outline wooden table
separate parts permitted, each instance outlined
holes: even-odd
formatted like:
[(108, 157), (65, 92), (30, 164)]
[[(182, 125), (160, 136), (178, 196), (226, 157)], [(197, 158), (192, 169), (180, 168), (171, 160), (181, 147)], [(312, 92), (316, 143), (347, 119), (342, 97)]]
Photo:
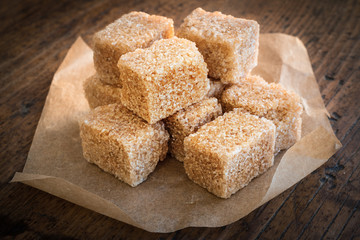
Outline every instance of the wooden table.
[[(75, 239), (229, 239), (237, 238), (279, 239), (360, 239), (360, 176), (360, 137), (359, 130), (360, 104), (360, 2), (356, 0), (342, 1), (270, 1), (266, 0), (220, 1), (216, 2), (204, 1), (57, 1), (20, 1), (14, 0), (0, 3), (0, 102), (0, 144), (1, 151), (0, 164), (0, 238), (11, 239), (36, 239), (40, 238)], [(218, 10), (231, 15), (257, 20), (260, 24), (262, 33), (281, 32), (299, 37), (307, 47), (324, 102), (331, 115), (330, 121), (337, 136), (344, 146), (328, 162), (291, 188), (242, 219), (225, 227), (213, 228), (189, 228), (166, 234), (148, 232), (101, 215), (20, 183), (9, 183), (15, 172), (23, 169), (32, 140), (54, 73), (63, 59), (68, 49), (78, 36), (82, 36), (90, 45), (93, 34), (123, 14), (133, 10), (139, 10), (173, 18), (177, 27), (185, 16), (198, 6), (210, 11)]]

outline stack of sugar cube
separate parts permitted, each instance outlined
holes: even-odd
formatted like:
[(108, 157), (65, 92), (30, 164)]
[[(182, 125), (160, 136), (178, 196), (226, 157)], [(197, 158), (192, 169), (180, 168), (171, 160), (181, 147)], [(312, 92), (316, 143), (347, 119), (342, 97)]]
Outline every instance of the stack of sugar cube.
[(80, 132), (85, 159), (130, 185), (136, 186), (145, 180), (156, 167), (158, 161), (164, 160), (168, 151), (175, 158), (184, 164), (185, 172), (191, 180), (221, 198), (227, 198), (248, 184), (254, 178), (267, 171), (273, 165), (274, 155), (279, 151), (290, 147), (301, 137), (301, 118), (302, 108), (299, 97), (278, 84), (269, 84), (259, 76), (253, 76), (249, 73), (257, 64), (259, 37), (259, 25), (255, 21), (237, 18), (217, 12), (210, 13), (198, 8), (187, 16), (174, 37), (173, 20), (164, 17), (151, 15), (140, 12), (130, 12), (94, 35), (94, 62), (97, 73), (83, 83), (86, 96), (92, 111), (80, 121)]
[(91, 108), (112, 103), (119, 103), (120, 99), (119, 94), (121, 86), (121, 82), (119, 78), (119, 71), (117, 64), (120, 57), (125, 54), (133, 51), (139, 48), (146, 48), (150, 46), (156, 41), (162, 39), (172, 38), (174, 34), (173, 20), (162, 16), (151, 15), (141, 12), (130, 12), (109, 25), (104, 29), (96, 33), (93, 38), (94, 46), (94, 53), (93, 57), (96, 74), (85, 81), (84, 85), (85, 93)]

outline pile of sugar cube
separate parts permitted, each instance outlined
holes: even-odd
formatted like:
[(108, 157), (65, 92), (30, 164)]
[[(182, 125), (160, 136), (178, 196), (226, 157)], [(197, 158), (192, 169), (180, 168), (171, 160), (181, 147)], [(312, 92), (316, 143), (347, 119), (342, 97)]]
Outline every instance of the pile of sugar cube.
[(246, 185), (254, 178), (267, 171), (273, 164), (275, 155), (281, 150), (291, 147), (301, 136), (301, 114), (303, 110), (299, 96), (276, 83), (268, 83), (259, 76), (250, 75), (251, 70), (257, 65), (259, 38), (259, 24), (255, 21), (238, 18), (217, 12), (207, 12), (198, 7), (186, 18), (175, 34), (172, 19), (140, 12), (129, 12), (94, 35), (94, 62), (96, 74), (84, 82), (85, 95), (92, 110), (80, 122), (80, 133), (84, 158), (133, 187), (145, 181), (149, 174), (154, 171), (158, 162), (164, 160), (169, 152), (173, 157), (182, 162), (189, 179), (221, 198), (228, 198)]

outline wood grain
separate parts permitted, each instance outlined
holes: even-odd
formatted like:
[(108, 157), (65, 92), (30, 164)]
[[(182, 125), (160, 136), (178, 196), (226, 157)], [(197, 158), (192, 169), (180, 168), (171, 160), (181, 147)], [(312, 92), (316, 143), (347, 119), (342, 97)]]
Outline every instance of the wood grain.
[[(360, 143), (360, 80), (360, 2), (356, 0), (340, 1), (333, 0), (325, 1), (280, 1), (252, 0), (232, 1), (167, 1), (163, 0), (151, 1), (28, 1), (4, 1), (0, 5), (0, 139), (0, 238), (9, 239), (39, 239), (43, 238), (60, 239), (246, 239), (360, 239), (360, 216), (359, 212), (360, 196)], [(81, 35), (89, 45), (93, 34), (123, 14), (133, 10), (138, 10), (173, 18), (177, 27), (183, 18), (199, 5), (209, 11), (217, 10), (239, 17), (253, 19), (259, 22), (262, 33), (281, 32), (299, 37), (307, 47), (324, 102), (329, 112), (332, 127), (344, 146), (328, 162), (291, 188), (235, 223), (219, 228), (189, 228), (166, 234), (150, 233), (80, 207), (38, 190), (19, 183), (9, 183), (15, 172), (23, 169), (26, 159), (53, 75), (71, 45)]]

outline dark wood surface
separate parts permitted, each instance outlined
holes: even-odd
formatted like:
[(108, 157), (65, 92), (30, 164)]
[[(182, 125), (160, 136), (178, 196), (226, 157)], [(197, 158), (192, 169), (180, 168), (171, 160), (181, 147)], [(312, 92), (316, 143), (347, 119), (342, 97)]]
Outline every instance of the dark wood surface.
[[(360, 136), (359, 132), (360, 98), (360, 5), (359, 0), (340, 1), (336, 0), (322, 1), (270, 1), (266, 0), (220, 1), (215, 2), (205, 1), (67, 1), (21, 1), (13, 0), (0, 2), (0, 126), (0, 238), (11, 239), (158, 239), (325, 239), (360, 239), (360, 166)], [(9, 183), (15, 172), (23, 169), (36, 127), (54, 74), (69, 48), (78, 36), (82, 36), (89, 45), (93, 34), (123, 14), (133, 10), (139, 10), (173, 18), (177, 27), (183, 18), (198, 6), (210, 11), (218, 10), (231, 15), (257, 20), (260, 24), (262, 33), (281, 32), (299, 37), (307, 47), (324, 102), (331, 115), (331, 123), (336, 134), (344, 146), (328, 162), (291, 188), (235, 223), (219, 228), (188, 228), (167, 234), (151, 233), (101, 215), (20, 183)]]

